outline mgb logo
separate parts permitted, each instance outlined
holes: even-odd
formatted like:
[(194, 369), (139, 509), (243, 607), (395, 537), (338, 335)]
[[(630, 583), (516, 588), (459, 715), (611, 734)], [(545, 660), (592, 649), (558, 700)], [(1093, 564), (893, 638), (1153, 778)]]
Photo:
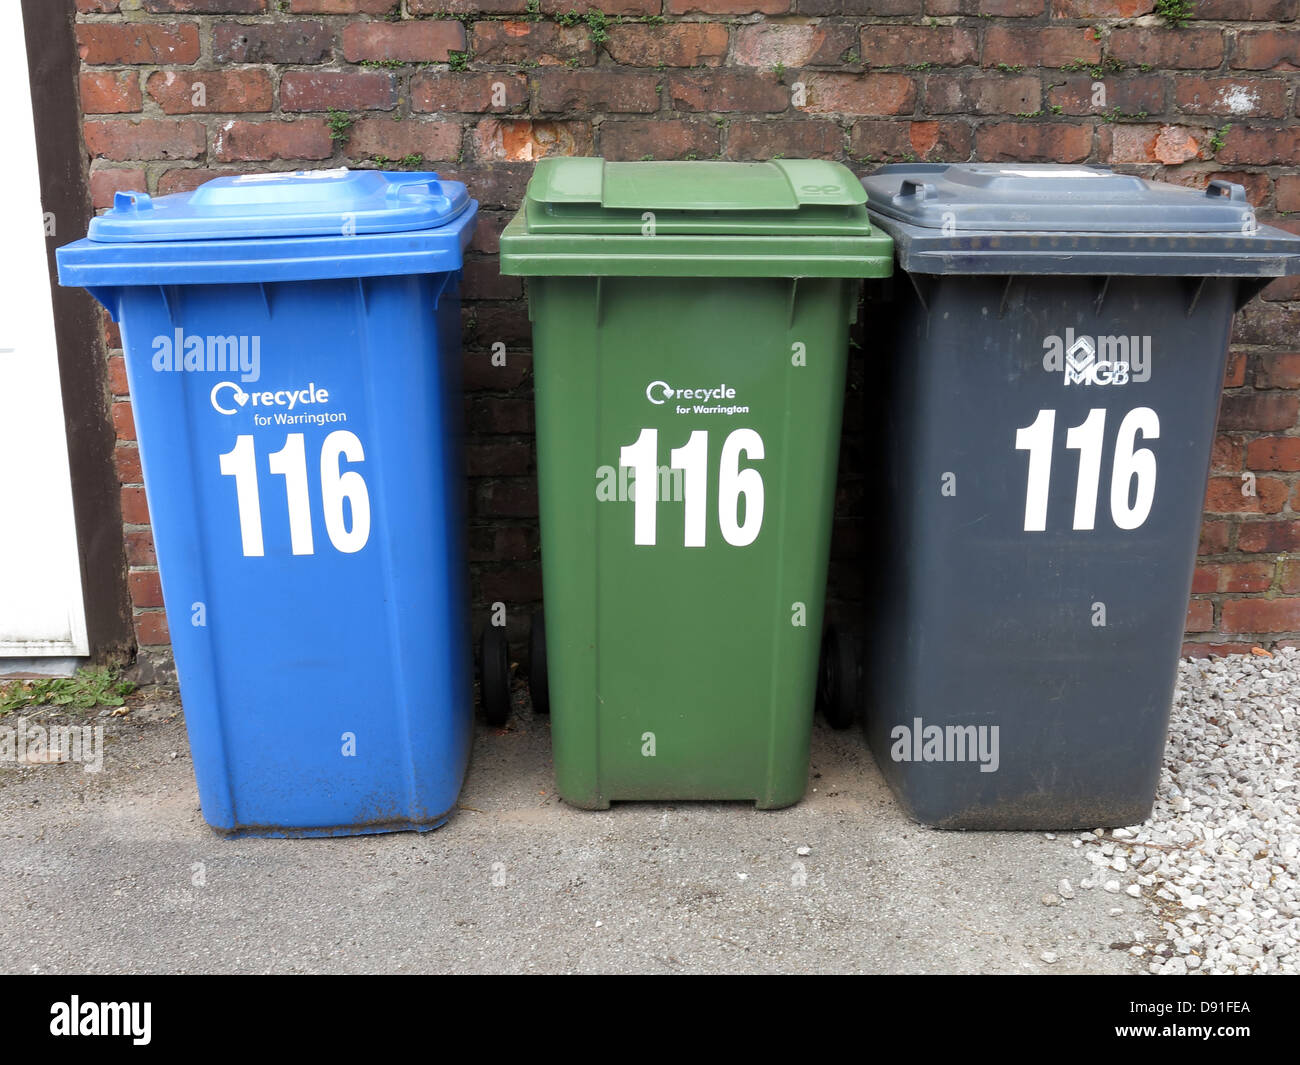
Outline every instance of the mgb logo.
[(1067, 328), (1064, 336), (1050, 335), (1044, 338), (1043, 368), (1049, 372), (1062, 373), (1064, 385), (1079, 384), (1087, 386), (1124, 385), (1133, 382), (1141, 383), (1150, 380), (1152, 365), (1151, 336), (1080, 336), (1071, 328)]

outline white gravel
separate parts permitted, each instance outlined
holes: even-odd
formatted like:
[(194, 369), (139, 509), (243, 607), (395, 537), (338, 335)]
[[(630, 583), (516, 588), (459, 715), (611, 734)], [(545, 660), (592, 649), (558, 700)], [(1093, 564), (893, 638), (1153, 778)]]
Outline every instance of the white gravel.
[(1165, 940), (1148, 944), (1149, 971), (1160, 974), (1300, 972), (1300, 708), (1300, 649), (1279, 649), (1271, 655), (1243, 655), (1182, 661), (1161, 779), (1153, 815), (1144, 825), (1080, 833), (1076, 841), (1093, 877), (1079, 880), (1082, 887), (1104, 880), (1104, 890), (1145, 898), (1156, 908)]

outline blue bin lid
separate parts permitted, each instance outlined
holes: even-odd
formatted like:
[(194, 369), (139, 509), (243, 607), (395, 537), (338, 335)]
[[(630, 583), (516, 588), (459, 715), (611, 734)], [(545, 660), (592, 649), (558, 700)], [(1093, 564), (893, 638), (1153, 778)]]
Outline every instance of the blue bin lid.
[(92, 241), (113, 243), (302, 236), (392, 232), (434, 228), (459, 214), (470, 204), (467, 190), (461, 183), (440, 181), (436, 173), (392, 173), (368, 170), (354, 171), (339, 169), (226, 176), (210, 180), (193, 191), (155, 198), (140, 192), (118, 192), (112, 210), (91, 220), (88, 236)]
[(477, 205), (461, 182), (443, 180), (435, 173), (332, 169), (230, 176), (213, 179), (192, 191), (154, 198), (139, 192), (117, 192), (113, 209), (91, 220), (87, 237), (57, 250), (60, 284), (87, 288), (106, 304), (114, 287), (138, 285), (227, 284), (314, 280), (459, 271), (475, 226)]
[(1077, 274), (1268, 277), (1300, 272), (1300, 238), (1275, 228), (1260, 225), (1241, 185), (1216, 179), (1202, 190), (1153, 181), (1091, 165), (996, 163), (886, 165), (862, 179), (872, 220), (893, 238), (901, 268), (919, 273)]

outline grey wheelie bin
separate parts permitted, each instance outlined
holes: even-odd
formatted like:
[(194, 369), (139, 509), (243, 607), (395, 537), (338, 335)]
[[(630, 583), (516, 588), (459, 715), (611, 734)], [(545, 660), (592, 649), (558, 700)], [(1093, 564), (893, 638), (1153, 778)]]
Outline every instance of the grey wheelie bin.
[[(863, 180), (873, 221), (895, 240), (897, 269), (889, 291), (867, 282), (878, 382), (869, 424), (877, 427), (891, 491), (869, 571), (881, 575), (873, 594), (861, 678), (867, 739), (886, 778), (912, 817), (934, 826), (977, 829), (1082, 828), (1136, 824), (1149, 815), (1157, 785), (1185, 621), (1232, 317), (1271, 277), (1300, 271), (1300, 238), (1258, 224), (1241, 186), (1215, 180), (1204, 191), (1156, 183), (1094, 167), (967, 164), (886, 166)], [(852, 689), (850, 656), (841, 654), (843, 689)]]

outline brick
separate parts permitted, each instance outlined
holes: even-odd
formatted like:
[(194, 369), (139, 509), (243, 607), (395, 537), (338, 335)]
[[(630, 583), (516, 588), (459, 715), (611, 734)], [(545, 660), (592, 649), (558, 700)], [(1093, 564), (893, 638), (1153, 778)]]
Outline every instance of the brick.
[(529, 399), (479, 396), (470, 401), (467, 423), (472, 433), (495, 435), (515, 435), (532, 433), (534, 429), (532, 403)]
[(86, 114), (107, 114), (139, 112), (142, 108), (143, 100), (137, 73), (133, 71), (116, 71), (112, 72), (87, 72), (80, 75), (79, 88), (82, 111)]
[(485, 168), (471, 162), (463, 171), (446, 167), (439, 171), (447, 179), (460, 181), (474, 190), (474, 196), (480, 203), (480, 213), (479, 229), (482, 225), (483, 213), (493, 208), (500, 208), (510, 212), (515, 211), (523, 200), (524, 192), (532, 173), (532, 166), (528, 164), (516, 165), (494, 165)]
[(289, 71), (282, 76), (280, 90), (281, 109), (285, 111), (323, 111), (332, 108), (348, 111), (361, 110), (391, 110), (397, 103), (396, 83), (392, 75), (384, 72), (359, 70), (337, 72)]
[(1160, 163), (1171, 165), (1201, 158), (1208, 150), (1204, 142), (1209, 135), (1208, 131), (1168, 125), (1113, 123), (1105, 126), (1100, 130), (1099, 155), (1104, 161), (1116, 163)]
[(1227, 643), (1184, 642), (1180, 651), (1180, 657), (1200, 659), (1246, 653), (1252, 645), (1247, 642)]
[(1300, 389), (1300, 352), (1287, 352), (1285, 353), (1267, 353), (1260, 356), (1256, 367), (1254, 381), (1255, 387), (1261, 389)]
[(169, 114), (228, 112), (270, 112), (273, 104), (273, 90), (270, 75), (261, 70), (207, 71), (180, 72), (170, 70), (153, 72), (146, 81), (146, 92)]
[(143, 478), (138, 447), (134, 447), (118, 443), (114, 450), (114, 465), (120, 484), (143, 484)]
[(1277, 176), (1275, 183), (1275, 205), (1277, 210), (1283, 212), (1300, 212), (1300, 176), (1287, 174)]
[(1300, 437), (1268, 436), (1252, 440), (1246, 450), (1246, 465), (1250, 470), (1292, 471), (1300, 470)]
[[(471, 36), (473, 57), (476, 61), (494, 64), (536, 63), (545, 66), (558, 66), (572, 59), (580, 65), (592, 65), (595, 61), (595, 52), (588, 29), (584, 25), (562, 26), (552, 22), (493, 21), (474, 23)], [(617, 27), (610, 30), (612, 37)]]
[(965, 161), (970, 158), (972, 147), (971, 128), (963, 123), (947, 121), (899, 121), (859, 120), (851, 129), (850, 152), (854, 158), (868, 163), (906, 158), (913, 158), (923, 161)]
[(412, 76), (410, 88), (412, 110), (423, 112), (468, 113), (500, 112), (504, 113), (526, 108), (529, 96), (527, 79), (523, 75), (497, 72), (481, 72), (425, 71)]
[(1231, 532), (1234, 527), (1234, 523), (1223, 520), (1203, 519), (1201, 529), (1198, 550), (1198, 555), (1203, 556), (1221, 554), (1227, 551), (1230, 541)]
[(118, 13), (120, 0), (76, 0), (76, 10), (81, 13)]
[(125, 360), (123, 355), (113, 355), (107, 361), (107, 383), (110, 396), (125, 396), (129, 390), (125, 367)]
[(177, 65), (196, 62), (200, 55), (198, 29), (194, 24), (107, 23), (97, 22), (78, 24), (76, 30), (80, 57), (84, 63), (92, 65), (118, 65), (141, 64)]
[(147, 159), (196, 159), (203, 154), (206, 146), (205, 133), (202, 125), (192, 121), (148, 119), (133, 120), (105, 120), (85, 123), (84, 134), (87, 149), (92, 157), (120, 161)]
[(386, 117), (361, 119), (352, 127), (346, 146), (346, 154), (353, 159), (363, 159), (379, 156), (391, 160), (419, 154), (425, 161), (441, 161), (456, 158), (461, 152), (462, 133), (460, 123), (453, 121), (407, 118), (397, 122)]
[(792, 0), (667, 0), (666, 14), (677, 15), (744, 15), (755, 14), (776, 15), (789, 13)]
[(1243, 475), (1222, 477), (1211, 477), (1207, 486), (1204, 509), (1207, 513), (1226, 514), (1248, 513), (1263, 514), (1275, 514), (1280, 512), (1286, 504), (1289, 487), (1280, 479), (1257, 476), (1255, 480), (1255, 495), (1245, 495), (1242, 491), (1250, 485)]
[(1285, 304), (1256, 301), (1248, 306), (1237, 316), (1233, 336), (1238, 344), (1251, 344), (1284, 350), (1295, 346), (1296, 337), (1300, 335), (1300, 307)]
[(535, 560), (539, 555), (539, 540), (535, 529), (517, 526), (493, 527), (474, 526), (469, 531), (469, 561), (512, 561)]
[(466, 445), (465, 452), (467, 474), (471, 477), (498, 476), (522, 476), (532, 472), (532, 449), (515, 443), (506, 444), (474, 442)]
[(927, 0), (925, 12), (929, 15), (953, 15), (960, 14), (977, 15), (981, 14), (996, 17), (1032, 17), (1044, 14), (1046, 0)]
[(1086, 160), (1091, 152), (1092, 134), (1089, 126), (1055, 123), (1019, 123), (1005, 122), (982, 126), (976, 133), (976, 152), (979, 159), (987, 161), (1009, 161), (1074, 163)]
[(1269, 562), (1233, 562), (1212, 567), (1215, 572), (1216, 585), (1213, 591), (1229, 594), (1249, 594), (1267, 591), (1273, 582), (1274, 566)]
[(1225, 368), (1224, 381), (1224, 388), (1236, 388), (1244, 386), (1247, 361), (1245, 353), (1240, 351), (1230, 351)]
[(1155, 0), (1051, 0), (1050, 13), (1053, 18), (1081, 19), (1100, 18), (1131, 18), (1151, 13), (1155, 7)]
[(1300, 561), (1294, 560), (1289, 560), (1281, 566), (1281, 574), (1280, 587), (1283, 592), (1290, 594), (1300, 592)]
[(1238, 530), (1237, 539), (1237, 550), (1247, 553), (1267, 553), (1290, 552), (1300, 550), (1300, 521), (1288, 520), (1262, 520), (1243, 522)]
[(476, 491), (472, 514), (481, 517), (535, 517), (538, 513), (536, 483), (534, 479), (510, 478), (481, 483)]
[(152, 529), (125, 529), (124, 536), (127, 561), (129, 566), (156, 566), (156, 556), (153, 538)]
[(757, 23), (735, 27), (732, 38), (731, 59), (735, 65), (759, 67), (770, 70), (780, 64), (793, 69), (821, 65), (839, 65), (846, 54), (860, 51), (857, 28), (839, 23), (824, 23), (817, 25), (799, 25), (776, 23)]
[(1293, 165), (1300, 157), (1300, 128), (1254, 127), (1232, 124), (1224, 136), (1224, 145), (1215, 155), (1220, 162), (1230, 164), (1267, 165), (1276, 164)]
[(394, 23), (384, 22), (352, 22), (345, 26), (342, 37), (343, 57), (350, 62), (366, 61), (445, 62), (453, 51), (464, 52), (466, 47), (466, 33), (463, 25), (458, 21), (441, 20), (431, 21)]
[(175, 167), (164, 172), (158, 177), (157, 188), (158, 196), (179, 192), (191, 191), (200, 185), (217, 177), (235, 175), (242, 171), (236, 169), (222, 170), (199, 167)]
[(659, 110), (661, 99), (657, 88), (661, 83), (660, 78), (652, 74), (582, 70), (546, 70), (537, 75), (536, 107), (540, 113), (561, 112), (649, 113)]
[(110, 416), (117, 439), (132, 441), (136, 440), (136, 430), (134, 420), (133, 409), (129, 401), (117, 401), (112, 404), (110, 410)]
[(262, 14), (268, 11), (268, 0), (144, 0), (144, 9), (151, 13), (206, 14)]
[(119, 327), (111, 318), (107, 310), (100, 308), (100, 315), (101, 328), (107, 349), (114, 351), (119, 350), (123, 347)]
[(1282, 31), (1246, 31), (1237, 33), (1235, 49), (1230, 64), (1233, 68), (1252, 70), (1300, 70), (1300, 42), (1294, 29)]
[(1090, 27), (1050, 27), (1036, 28), (993, 25), (985, 31), (983, 66), (991, 67), (1001, 63), (1009, 65), (1060, 67), (1076, 61), (1095, 63), (1101, 58), (1101, 47), (1095, 31)]
[(132, 570), (128, 575), (128, 586), (133, 605), (137, 608), (162, 608), (163, 600), (158, 570)]
[(1209, 632), (1214, 630), (1213, 615), (1213, 602), (1209, 600), (1192, 600), (1189, 605), (1185, 627), (1185, 631), (1189, 633)]
[(143, 192), (147, 190), (147, 178), (144, 170), (136, 168), (114, 168), (93, 170), (89, 179), (92, 207), (96, 210), (112, 207), (117, 191)]
[(463, 299), (515, 299), (522, 296), (523, 288), (521, 278), (502, 275), (496, 261), (474, 259), (464, 263), (464, 283), (462, 293)]
[(1199, 29), (1159, 29), (1143, 27), (1121, 27), (1113, 30), (1108, 40), (1109, 51), (1114, 58), (1127, 63), (1140, 64), (1145, 63), (1156, 69), (1169, 69), (1215, 68), (1221, 64), (1224, 53), (1222, 34), (1219, 30)]
[(223, 123), (215, 135), (213, 152), (214, 158), (223, 162), (287, 160), (322, 160), (333, 154), (334, 146), (327, 123), (319, 118), (306, 120), (251, 122), (235, 120)]
[(1037, 111), (1041, 107), (1042, 87), (1040, 80), (1034, 76), (1009, 76), (998, 74), (938, 74), (925, 77), (925, 112), (931, 115), (961, 113), (986, 114), (1017, 114)]
[(124, 486), (120, 490), (122, 520), (127, 524), (146, 525), (150, 523), (144, 486)]
[(593, 135), (590, 123), (579, 121), (552, 121), (483, 119), (475, 126), (472, 134), (476, 159), (488, 161), (530, 162), (551, 155), (577, 156), (593, 154)]
[(669, 79), (669, 95), (672, 108), (680, 111), (703, 112), (728, 112), (775, 113), (787, 110), (791, 101), (790, 88), (776, 80), (772, 73), (759, 73), (743, 70), (731, 70), (705, 73), (675, 74)]
[[(1162, 113), (1165, 109), (1166, 80), (1160, 77), (1152, 76), (1115, 77), (1110, 75), (1103, 79), (1096, 79), (1089, 75), (1067, 77), (1064, 84), (1053, 86), (1047, 96), (1047, 104), (1061, 107), (1064, 114), (1074, 115), (1111, 113), (1114, 109), (1124, 116)], [(1094, 103), (1094, 86), (1100, 80), (1104, 93), (1104, 101), (1101, 105)]]
[[(317, 14), (358, 14), (385, 15), (393, 10), (395, 0), (290, 0), (290, 11), (294, 13)], [(409, 3), (418, 3), (420, 0), (408, 0)]]
[(727, 50), (728, 34), (725, 26), (714, 23), (684, 23), (662, 26), (628, 25), (610, 27), (606, 49), (615, 63), (639, 67), (669, 66), (673, 67), (716, 66), (722, 63)]
[(1189, 114), (1222, 115), (1241, 117), (1283, 117), (1287, 112), (1287, 84), (1280, 79), (1176, 77), (1174, 81), (1176, 105), (1179, 109)]
[(915, 109), (916, 87), (912, 78), (899, 74), (809, 74), (803, 80), (806, 87), (806, 104), (798, 110), (814, 114), (892, 115), (910, 113)]
[(1220, 632), (1228, 633), (1292, 632), (1300, 630), (1300, 598), (1279, 598), (1273, 599), (1251, 598), (1226, 600), (1221, 607)]
[(896, 66), (923, 61), (938, 66), (961, 66), (978, 62), (979, 54), (978, 39), (972, 31), (954, 26), (909, 26), (897, 24), (881, 24), (862, 28), (860, 42), (861, 56), (873, 66)]
[(165, 613), (161, 611), (149, 611), (136, 614), (134, 618), (134, 626), (137, 643), (142, 646), (158, 646), (170, 644), (169, 629)]
[(1222, 398), (1219, 422), (1220, 429), (1237, 430), (1280, 431), (1293, 427), (1300, 412), (1300, 397), (1283, 393), (1267, 393), (1226, 395)]
[(1236, 472), (1241, 470), (1244, 463), (1245, 447), (1244, 438), (1225, 434), (1217, 434), (1212, 446), (1211, 469), (1215, 472)]
[(488, 14), (493, 15), (516, 14), (525, 14), (528, 8), (528, 0), (409, 0), (407, 7), (411, 15), (472, 14)]
[(324, 23), (312, 21), (297, 21), (285, 23), (249, 24), (217, 22), (212, 27), (212, 58), (219, 63), (268, 63), (302, 65), (321, 63), (330, 53), (333, 43), (333, 33)]
[(1293, 275), (1279, 278), (1269, 283), (1260, 293), (1260, 299), (1267, 301), (1289, 301), (1300, 299), (1300, 276)]
[(1287, 21), (1297, 18), (1298, 0), (1196, 0), (1190, 19), (1224, 20)]
[[(661, 13), (661, 0), (541, 0), (541, 10), (547, 14), (552, 15), (576, 11), (582, 15), (592, 11), (600, 11), (611, 16), (621, 15), (628, 16), (657, 15)], [(440, 0), (419, 0), (425, 3), (436, 3)], [(478, 0), (463, 0), (468, 3), (474, 3)]]
[(507, 568), (484, 571), (477, 574), (477, 598), (482, 602), (499, 602), (519, 603), (536, 602), (541, 599), (542, 587), (540, 567), (535, 566), (512, 566)]
[(822, 119), (780, 119), (768, 121), (734, 121), (727, 126), (725, 157), (734, 160), (764, 160), (780, 157), (837, 158), (843, 153), (845, 134), (833, 121)]
[(600, 154), (609, 159), (632, 161), (646, 157), (658, 159), (710, 158), (718, 153), (720, 144), (720, 131), (712, 122), (688, 119), (649, 120), (626, 119), (605, 121), (600, 128)]
[(489, 352), (482, 351), (464, 352), (462, 359), (463, 388), (468, 392), (480, 391), (507, 392), (516, 388), (528, 380), (532, 365), (532, 359), (525, 349), (508, 348), (505, 366), (492, 365)]

